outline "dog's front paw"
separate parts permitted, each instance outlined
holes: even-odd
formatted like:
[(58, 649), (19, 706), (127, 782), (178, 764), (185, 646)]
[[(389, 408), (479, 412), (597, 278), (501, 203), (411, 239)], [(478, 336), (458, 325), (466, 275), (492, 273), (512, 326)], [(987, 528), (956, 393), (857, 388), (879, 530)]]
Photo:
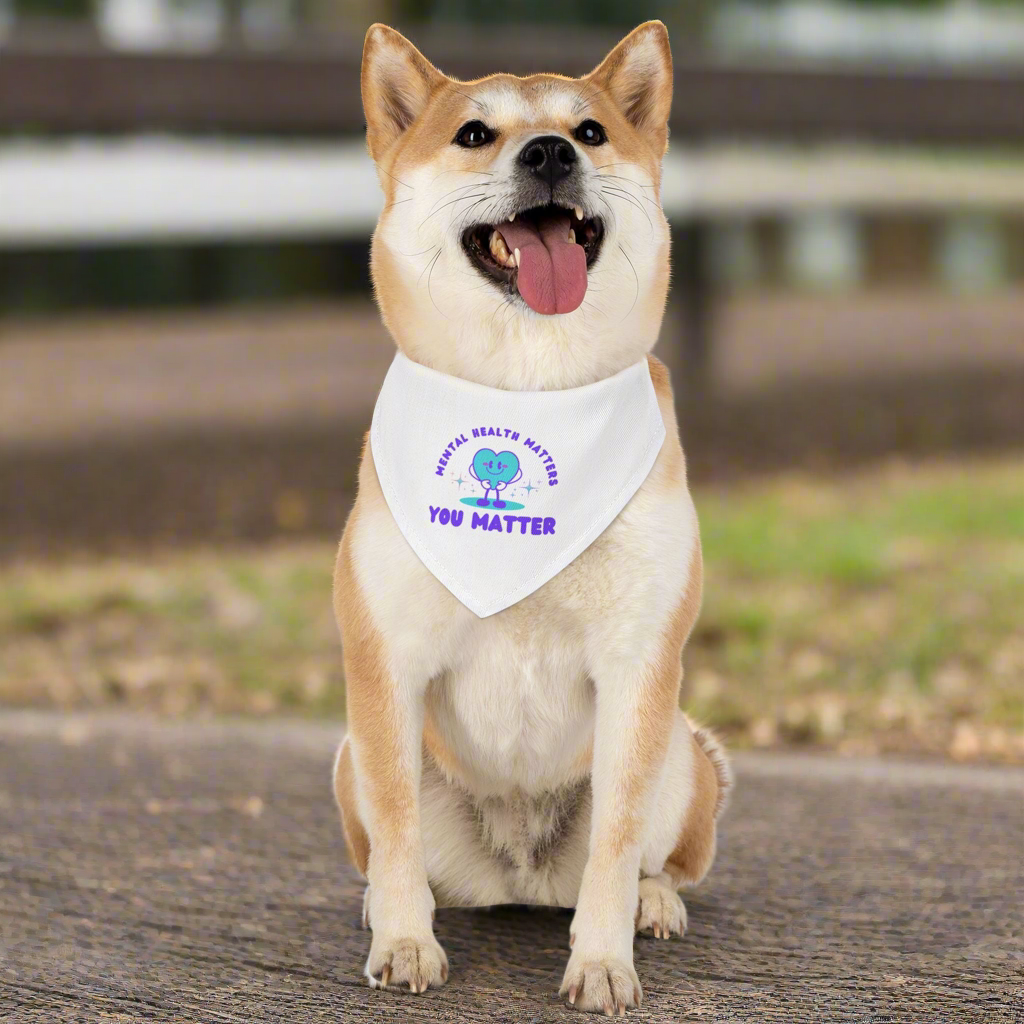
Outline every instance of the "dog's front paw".
[(651, 931), (655, 937), (668, 939), (672, 934), (683, 935), (687, 926), (687, 916), (685, 906), (678, 892), (664, 876), (642, 878), (639, 883), (639, 898), (636, 925), (636, 931)]
[(410, 992), (421, 993), (432, 985), (436, 987), (446, 982), (448, 978), (448, 962), (444, 950), (432, 935), (419, 938), (405, 938), (389, 939), (375, 934), (365, 970), (370, 986), (374, 988), (397, 987), (407, 985)]
[(559, 992), (577, 1009), (609, 1015), (617, 1014), (624, 1015), (627, 1008), (638, 1007), (642, 1001), (642, 987), (631, 962), (614, 956), (588, 956), (575, 949), (569, 960)]

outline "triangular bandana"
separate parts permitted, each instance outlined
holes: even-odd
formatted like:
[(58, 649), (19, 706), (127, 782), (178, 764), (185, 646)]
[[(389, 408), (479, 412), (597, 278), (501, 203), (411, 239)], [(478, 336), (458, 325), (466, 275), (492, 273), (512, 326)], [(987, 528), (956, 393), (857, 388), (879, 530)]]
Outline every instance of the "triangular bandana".
[(648, 476), (666, 436), (646, 358), (612, 377), (582, 387), (560, 391), (520, 392), (489, 388), (426, 368), (398, 353), (376, 402), (371, 431), (372, 455), (386, 501), (403, 535), (428, 570), (459, 600), (481, 618), (503, 610), (535, 591), (571, 562), (604, 531)]

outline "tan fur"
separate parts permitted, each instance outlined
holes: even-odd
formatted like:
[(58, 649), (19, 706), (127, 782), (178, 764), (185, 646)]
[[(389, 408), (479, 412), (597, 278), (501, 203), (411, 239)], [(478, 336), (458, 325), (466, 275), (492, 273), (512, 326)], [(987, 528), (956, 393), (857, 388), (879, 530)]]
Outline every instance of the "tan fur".
[(463, 775), (456, 752), (452, 748), (445, 740), (443, 735), (428, 707), (424, 716), (423, 738), (425, 751), (450, 781), (461, 781)]
[(414, 125), (435, 92), (446, 80), (404, 36), (386, 26), (376, 23), (368, 31), (365, 38), (361, 74), (361, 90), (364, 110), (367, 116), (367, 143), (371, 157), (379, 163), (397, 138)]
[(714, 814), (715, 819), (719, 818), (727, 806), (734, 783), (732, 769), (723, 745), (716, 735), (708, 728), (697, 724), (689, 720), (694, 739), (710, 762), (715, 773), (717, 787)]
[(691, 803), (681, 829), (678, 842), (666, 861), (665, 869), (678, 887), (684, 884), (695, 885), (704, 877), (710, 867), (715, 851), (715, 813), (719, 800), (719, 780), (709, 758), (694, 737), (693, 742), (696, 777)]
[[(639, 1004), (641, 989), (631, 961), (634, 928), (681, 935), (687, 915), (675, 889), (700, 880), (714, 858), (716, 822), (731, 784), (727, 758), (717, 740), (678, 710), (682, 651), (699, 612), (703, 577), (700, 542), (667, 370), (653, 355), (669, 283), (669, 230), (659, 203), (672, 85), (672, 62), (664, 25), (649, 21), (625, 38), (591, 74), (575, 80), (551, 73), (520, 78), (505, 73), (460, 83), (438, 72), (412, 44), (384, 25), (367, 32), (361, 81), (369, 146), (386, 200), (372, 245), (371, 268), (381, 316), (401, 351), (416, 362), (476, 383), (508, 390), (566, 389), (603, 379), (646, 357), (667, 436), (648, 478), (607, 529), (574, 561), (528, 597), (486, 620), (472, 615), (427, 571), (404, 539), (384, 500), (369, 446), (364, 446), (358, 496), (338, 553), (334, 603), (344, 644), (350, 736), (338, 752), (334, 783), (349, 855), (368, 880), (364, 910), (373, 932), (365, 973), (372, 986), (406, 986), (417, 992), (447, 980), (447, 961), (431, 930), (435, 897), (447, 905), (542, 904), (573, 907), (572, 950), (560, 988), (579, 1009), (612, 1011)], [(582, 306), (570, 313), (542, 317), (481, 278), (461, 246), (468, 216), (491, 226), (524, 209), (520, 152), (533, 138), (553, 132), (570, 141), (585, 118), (600, 121), (608, 138), (597, 148), (576, 140), (575, 182), (587, 218), (600, 217), (606, 234)], [(463, 123), (483, 119), (495, 140), (475, 150), (453, 144)]]
[[(410, 780), (400, 773), (399, 741), (394, 703), (394, 692), (386, 665), (382, 638), (371, 620), (361, 596), (361, 589), (353, 571), (349, 532), (347, 528), (339, 548), (334, 581), (334, 603), (343, 643), (349, 734), (359, 743), (361, 750), (361, 781), (371, 793), (383, 832), (378, 838), (401, 843), (410, 813), (417, 805), (417, 795)], [(339, 770), (344, 761), (339, 757)]]
[[(608, 93), (615, 102), (605, 104), (614, 110), (617, 116), (632, 126), (644, 146), (652, 146), (659, 160), (668, 147), (668, 133), (667, 124), (672, 98), (672, 58), (667, 33), (663, 27), (652, 29), (652, 22), (638, 27), (616, 46), (587, 80)], [(632, 67), (627, 60), (631, 49), (641, 36), (653, 38), (660, 53), (660, 60), (645, 66)]]
[[(423, 344), (423, 313), (436, 314), (440, 325), (453, 323), (453, 304), (468, 301), (463, 281), (444, 299), (437, 298), (438, 283), (445, 279), (445, 263), (428, 267), (434, 251), (422, 228), (435, 228), (464, 208), (424, 205), (411, 220), (417, 237), (391, 238), (386, 230), (393, 211), (411, 214), (415, 204), (408, 201), (434, 181), (439, 197), (489, 170), (539, 127), (569, 136), (583, 118), (595, 118), (608, 128), (609, 142), (593, 155), (597, 173), (617, 176), (607, 181), (633, 195), (597, 193), (596, 202), (608, 204), (607, 214), (635, 215), (647, 230), (653, 217), (659, 238), (644, 237), (643, 246), (627, 256), (611, 245), (602, 260), (606, 269), (615, 260), (627, 276), (635, 273), (626, 261), (650, 260), (653, 278), (635, 297), (622, 290), (622, 312), (610, 308), (611, 293), (594, 300), (624, 335), (648, 346), (646, 334), (637, 334), (635, 323), (660, 323), (668, 288), (668, 234), (653, 198), (659, 194), (667, 127), (656, 128), (659, 118), (667, 119), (672, 90), (671, 59), (664, 25), (650, 21), (629, 35), (596, 70), (580, 80), (549, 73), (524, 78), (500, 73), (463, 83), (434, 70), (413, 45), (385, 25), (372, 26), (365, 40), (362, 86), (370, 152), (376, 163), (387, 203), (370, 252), (374, 287), (385, 323), (405, 355), (432, 367), (495, 386), (570, 387), (589, 382), (594, 377), (582, 366), (554, 382), (533, 362), (536, 354), (522, 344), (515, 321), (496, 320), (495, 325), (520, 352), (522, 380), (501, 382), (492, 369), (471, 360), (446, 358), (443, 350)], [(467, 150), (451, 144), (462, 123), (483, 116), (500, 132), (495, 145)], [(423, 287), (422, 273), (432, 294), (426, 309), (417, 288), (409, 289), (411, 275)], [(393, 95), (402, 97), (398, 105), (418, 116), (409, 124), (397, 111)], [(564, 93), (572, 102), (551, 105), (549, 99)], [(630, 61), (630, 54), (640, 51), (643, 59)], [(643, 350), (637, 350), (623, 365), (633, 362)], [(429, 178), (418, 178), (421, 169), (429, 169)], [(420, 261), (403, 254), (421, 252)], [(615, 372), (605, 365), (600, 376)]]
[[(662, 362), (653, 355), (648, 355), (648, 363), (652, 381), (663, 417), (675, 428), (667, 432), (661, 458), (657, 468), (663, 477), (666, 488), (670, 490), (686, 483), (686, 461), (679, 438), (675, 412), (674, 397), (668, 370)], [(700, 590), (698, 587), (697, 595), (699, 607)], [(695, 613), (693, 621), (697, 621)]]
[[(415, 92), (422, 88), (423, 115), (399, 136), (397, 123), (368, 117), (368, 133), (371, 155), (387, 173), (398, 165), (413, 168), (435, 160), (439, 153), (445, 153), (461, 124), (474, 114), (476, 96), (496, 88), (510, 90), (527, 102), (558, 84), (573, 83), (578, 81), (554, 74), (536, 74), (525, 77), (499, 73), (470, 81), (454, 80), (433, 71), (432, 75), (415, 76)], [(653, 148), (649, 137), (625, 116), (606, 93), (604, 84), (609, 72), (603, 66), (573, 86), (587, 101), (587, 114), (617, 130), (623, 142), (609, 151), (637, 158), (655, 181), (661, 181), (660, 160), (666, 146), (667, 132)], [(489, 155), (479, 149), (458, 153), (459, 165), (470, 169), (486, 167)], [(382, 101), (364, 65), (363, 92), (371, 111)], [(501, 127), (506, 136), (513, 137), (530, 128), (529, 120), (521, 118), (505, 121)], [(550, 127), (570, 136), (579, 118), (559, 118)], [(389, 203), (396, 192), (396, 183), (393, 177), (383, 186)], [(423, 59), (421, 53), (409, 44), (413, 59)], [(368, 45), (374, 44), (375, 26), (367, 35)]]
[(370, 847), (369, 838), (359, 817), (356, 796), (356, 783), (349, 742), (346, 737), (339, 749), (335, 765), (334, 780), (335, 795), (341, 814), (344, 841), (350, 861), (362, 876), (366, 876), (369, 859)]
[(630, 724), (635, 733), (632, 740), (635, 757), (630, 774), (622, 778), (622, 805), (627, 809), (618, 823), (618, 828), (605, 838), (612, 856), (618, 856), (629, 846), (639, 843), (644, 824), (637, 811), (644, 806), (643, 795), (664, 757), (673, 720), (673, 711), (678, 705), (682, 674), (682, 656), (683, 648), (699, 613), (702, 587), (702, 556), (698, 541), (693, 553), (686, 591), (662, 638), (659, 656), (649, 671), (649, 681), (635, 721)]

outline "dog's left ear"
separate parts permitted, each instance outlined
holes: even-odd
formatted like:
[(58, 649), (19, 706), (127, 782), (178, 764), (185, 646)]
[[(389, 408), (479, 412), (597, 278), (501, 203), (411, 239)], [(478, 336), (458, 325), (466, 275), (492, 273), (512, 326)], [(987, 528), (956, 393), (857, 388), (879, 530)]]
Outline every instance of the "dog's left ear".
[(606, 91), (616, 103), (626, 118), (638, 132), (653, 138), (657, 152), (663, 153), (667, 147), (669, 118), (673, 87), (673, 67), (667, 29), (661, 21), (653, 20), (641, 24), (620, 42), (587, 78)]
[(426, 106), (433, 91), (447, 80), (403, 34), (380, 23), (371, 26), (365, 37), (361, 71), (361, 92), (367, 128), (367, 144), (371, 156), (376, 162), (414, 122)]

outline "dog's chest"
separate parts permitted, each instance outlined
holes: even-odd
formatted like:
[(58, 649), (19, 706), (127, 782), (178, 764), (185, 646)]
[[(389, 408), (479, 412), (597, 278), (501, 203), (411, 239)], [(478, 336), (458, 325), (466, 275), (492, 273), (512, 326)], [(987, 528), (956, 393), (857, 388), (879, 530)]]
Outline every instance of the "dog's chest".
[(503, 792), (517, 787), (529, 792), (542, 792), (564, 778), (585, 752), (592, 731), (594, 710), (593, 689), (586, 672), (583, 642), (567, 620), (535, 616), (527, 608), (478, 621), (462, 635), (457, 657), (431, 688), (429, 705), (465, 765), (470, 766), (482, 792)]

